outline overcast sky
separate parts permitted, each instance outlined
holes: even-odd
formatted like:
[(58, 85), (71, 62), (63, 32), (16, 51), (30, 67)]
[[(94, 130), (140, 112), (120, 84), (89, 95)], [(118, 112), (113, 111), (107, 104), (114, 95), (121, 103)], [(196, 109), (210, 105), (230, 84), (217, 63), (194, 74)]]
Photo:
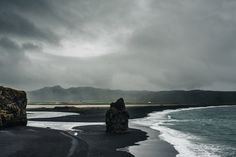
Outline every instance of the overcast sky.
[(65, 0), (0, 0), (0, 85), (8, 86), (26, 90), (30, 90), (47, 86), (60, 85), (64, 87), (81, 86), (89, 86), (114, 89), (137, 90), (207, 89), (212, 90), (236, 90), (236, 0), (230, 0)]

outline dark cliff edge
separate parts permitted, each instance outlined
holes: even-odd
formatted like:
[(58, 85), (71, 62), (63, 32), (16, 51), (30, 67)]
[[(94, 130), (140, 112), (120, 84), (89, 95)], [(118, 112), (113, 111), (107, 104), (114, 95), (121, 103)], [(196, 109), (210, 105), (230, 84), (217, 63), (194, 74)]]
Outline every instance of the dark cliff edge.
[(18, 125), (22, 126), (26, 126), (27, 124), (27, 118), (26, 109), (27, 101), (26, 92), (0, 86), (0, 128), (12, 126), (18, 126)]

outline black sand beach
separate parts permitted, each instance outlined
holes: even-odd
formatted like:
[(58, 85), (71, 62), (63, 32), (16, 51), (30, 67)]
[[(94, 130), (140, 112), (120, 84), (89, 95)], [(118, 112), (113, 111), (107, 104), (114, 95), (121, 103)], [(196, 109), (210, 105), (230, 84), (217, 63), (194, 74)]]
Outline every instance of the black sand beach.
[(86, 157), (88, 152), (88, 147), (87, 143), (74, 136), (72, 136), (66, 132), (49, 129), (38, 128), (32, 127), (14, 127), (0, 130), (0, 157), (75, 157), (77, 156), (82, 157)]
[[(101, 125), (97, 126), (83, 126), (75, 127), (74, 129), (78, 134), (76, 135), (70, 134), (70, 131), (63, 131), (46, 128), (25, 127), (9, 128), (0, 131), (0, 138), (1, 152), (0, 156), (35, 157), (45, 157), (49, 156), (62, 157), (84, 156), (93, 157), (103, 156), (104, 157), (131, 157), (135, 155), (140, 157), (144, 156), (149, 157), (174, 157), (177, 153), (173, 146), (164, 141), (160, 140), (158, 136), (159, 132), (146, 127), (130, 124), (130, 128), (128, 133), (119, 135), (105, 134), (105, 126)], [(69, 108), (65, 108), (47, 109), (43, 108), (39, 109), (29, 109), (32, 111), (52, 111), (75, 112), (80, 113), (80, 115), (59, 117), (55, 118), (50, 118), (30, 119), (30, 121), (36, 121), (67, 122), (104, 122), (104, 116), (107, 108), (86, 108), (82, 109), (78, 108)], [(153, 107), (136, 107), (128, 108), (132, 118), (138, 118), (146, 116), (149, 112), (163, 110), (163, 107)], [(137, 143), (140, 144), (137, 148), (134, 153), (126, 151), (126, 148), (137, 145)]]
[(89, 146), (89, 150), (88, 155), (90, 157), (98, 157), (102, 156), (106, 157), (110, 156), (117, 157), (132, 157), (134, 156), (125, 151), (117, 151), (117, 149), (122, 148), (124, 148), (133, 145), (137, 142), (144, 140), (147, 138), (146, 132), (136, 129), (130, 129), (127, 133), (119, 135), (105, 133), (105, 127), (102, 125), (94, 125), (92, 126), (84, 126), (74, 128), (81, 131), (81, 132), (78, 136), (78, 137), (87, 142)]

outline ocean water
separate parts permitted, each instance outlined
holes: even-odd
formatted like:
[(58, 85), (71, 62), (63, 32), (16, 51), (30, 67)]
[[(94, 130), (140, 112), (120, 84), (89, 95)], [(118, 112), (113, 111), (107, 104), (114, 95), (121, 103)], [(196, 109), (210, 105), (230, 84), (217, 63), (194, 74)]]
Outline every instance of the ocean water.
[(160, 112), (154, 112), (149, 114), (148, 117), (134, 120), (134, 124), (135, 123), (147, 126), (155, 130), (161, 131), (160, 138), (164, 140), (173, 145), (178, 152), (179, 152), (178, 157), (236, 157), (236, 106), (219, 106), (217, 107), (208, 107), (190, 108), (174, 110), (167, 110)]

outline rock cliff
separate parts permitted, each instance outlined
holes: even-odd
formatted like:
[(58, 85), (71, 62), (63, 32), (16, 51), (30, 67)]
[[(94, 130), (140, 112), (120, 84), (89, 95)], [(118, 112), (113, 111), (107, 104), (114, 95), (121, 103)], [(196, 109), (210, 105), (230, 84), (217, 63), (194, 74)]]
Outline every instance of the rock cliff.
[(119, 98), (115, 103), (111, 103), (110, 106), (109, 110), (106, 113), (106, 131), (109, 133), (124, 133), (128, 131), (128, 124), (129, 114), (127, 110), (126, 109), (125, 104), (123, 98)]
[(24, 91), (20, 91), (9, 88), (7, 88), (0, 86), (0, 128), (4, 127), (20, 125), (26, 126), (27, 124), (27, 120), (26, 109), (27, 101), (26, 94)]

